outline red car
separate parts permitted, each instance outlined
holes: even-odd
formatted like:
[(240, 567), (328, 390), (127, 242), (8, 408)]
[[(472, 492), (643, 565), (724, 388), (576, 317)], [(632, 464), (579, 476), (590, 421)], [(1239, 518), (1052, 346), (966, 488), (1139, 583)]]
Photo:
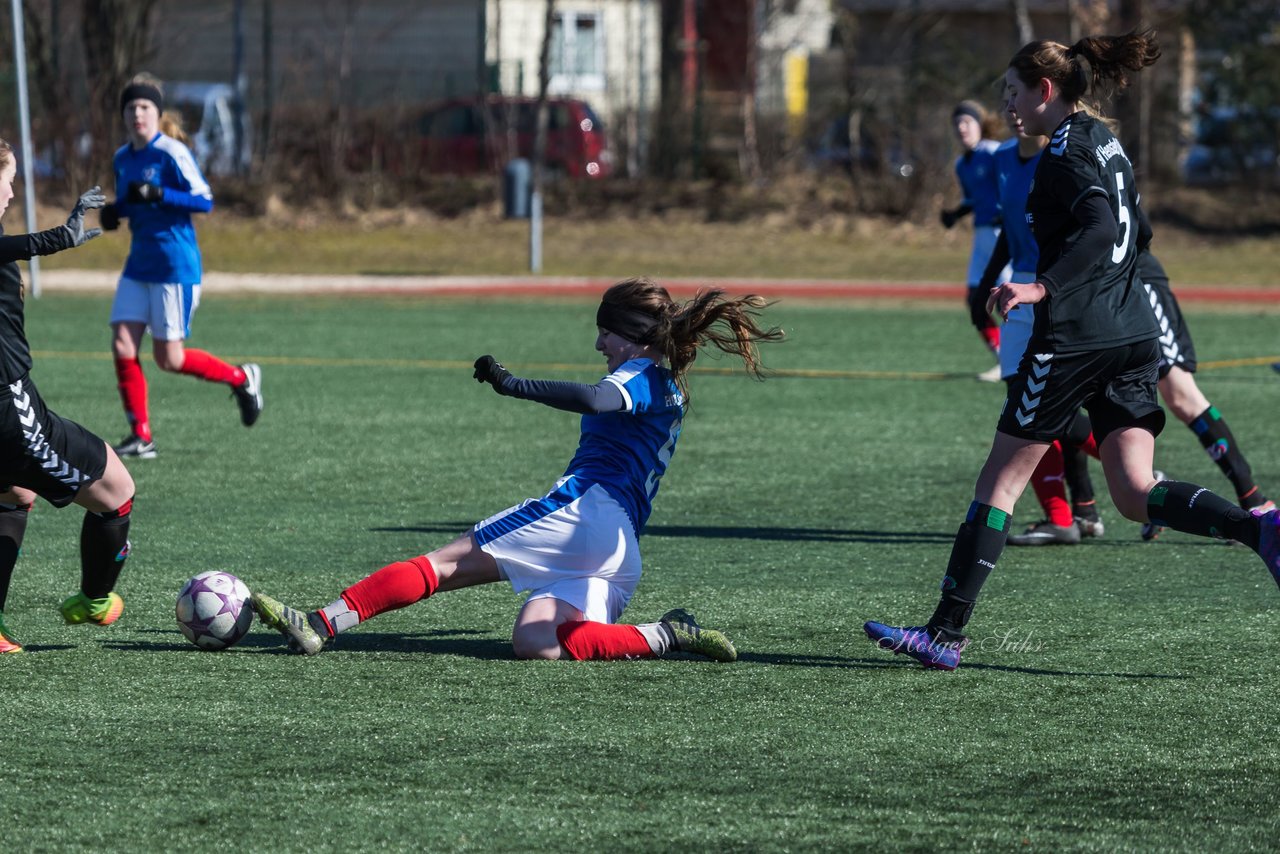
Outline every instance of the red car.
[[(536, 129), (536, 99), (503, 96), (485, 99), (451, 99), (426, 108), (418, 121), (421, 168), (431, 173), (464, 174), (499, 171), (511, 158), (532, 158)], [(610, 174), (612, 162), (601, 120), (584, 100), (550, 97), (547, 101), (548, 121), (545, 163), (550, 172), (572, 178), (599, 178)]]

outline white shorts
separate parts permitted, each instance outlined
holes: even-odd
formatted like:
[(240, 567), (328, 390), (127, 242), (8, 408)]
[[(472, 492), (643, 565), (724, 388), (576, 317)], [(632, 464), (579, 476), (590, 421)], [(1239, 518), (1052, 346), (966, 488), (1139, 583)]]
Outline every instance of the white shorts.
[[(1013, 309), (1002, 326), (1000, 334), (999, 359), (1002, 380), (1016, 374), (1032, 333), (1034, 325), (1034, 305), (1020, 305)], [(1037, 279), (1033, 272), (1014, 272), (1010, 281), (1017, 283), (1031, 283)]]
[[(994, 226), (987, 225), (974, 227), (973, 245), (968, 270), (967, 286), (971, 288), (976, 286), (981, 282), (982, 276), (993, 253), (1000, 234), (1000, 229)], [(997, 285), (1009, 280), (1010, 268), (1007, 264), (997, 280)]]
[(635, 591), (641, 575), (641, 557), (632, 522), (620, 504), (599, 484), (585, 484), (573, 477), (564, 478), (542, 499), (529, 499), (476, 524), (473, 533), (480, 548), (495, 558), (501, 571), (516, 593), (531, 591), (530, 599), (553, 598), (579, 609), (586, 620), (613, 624), (620, 616)]
[(128, 322), (145, 323), (149, 328), (153, 339), (166, 341), (183, 340), (189, 336), (191, 319), (199, 303), (200, 284), (149, 283), (122, 276), (118, 283), (113, 303), (110, 320), (111, 325)]

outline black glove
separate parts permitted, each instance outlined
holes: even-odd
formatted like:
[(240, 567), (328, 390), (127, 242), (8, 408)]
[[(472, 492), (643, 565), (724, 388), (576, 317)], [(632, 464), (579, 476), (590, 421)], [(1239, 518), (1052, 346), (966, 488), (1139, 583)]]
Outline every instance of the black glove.
[(81, 195), (77, 203), (70, 214), (65, 226), (70, 233), (71, 247), (77, 247), (102, 234), (102, 229), (96, 228), (85, 231), (84, 226), (84, 215), (86, 210), (101, 208), (105, 205), (105, 198), (100, 187), (95, 186)]
[(164, 189), (159, 185), (138, 181), (134, 181), (129, 184), (128, 188), (127, 201), (131, 203), (146, 204), (162, 201)]
[(102, 229), (108, 231), (113, 231), (118, 229), (121, 223), (121, 219), (118, 208), (114, 202), (103, 206), (100, 212), (99, 218)]
[(490, 355), (485, 355), (475, 360), (473, 377), (478, 382), (491, 384), (499, 394), (506, 394), (502, 384), (513, 375)]
[(943, 209), (940, 214), (940, 221), (945, 228), (950, 229), (955, 225), (959, 218), (959, 216), (956, 211)]

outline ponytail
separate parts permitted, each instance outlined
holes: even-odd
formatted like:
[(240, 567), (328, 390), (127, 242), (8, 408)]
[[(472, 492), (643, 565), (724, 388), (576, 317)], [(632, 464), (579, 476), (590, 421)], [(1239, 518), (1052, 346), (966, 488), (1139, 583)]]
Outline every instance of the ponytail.
[(1117, 36), (1091, 36), (1083, 38), (1070, 47), (1052, 41), (1038, 41), (1027, 44), (1015, 54), (1009, 65), (1026, 85), (1034, 85), (1041, 79), (1051, 80), (1066, 102), (1084, 102), (1104, 100), (1126, 88), (1130, 82), (1130, 74), (1152, 65), (1161, 55), (1154, 29), (1146, 29)]
[(686, 376), (701, 347), (709, 344), (726, 353), (740, 357), (750, 374), (758, 380), (766, 376), (757, 349), (757, 342), (782, 340), (785, 332), (777, 327), (764, 328), (758, 322), (759, 311), (770, 304), (762, 297), (753, 294), (731, 299), (722, 289), (701, 290), (687, 303), (675, 303), (667, 290), (648, 278), (638, 277), (619, 282), (607, 290), (601, 303), (610, 310), (637, 313), (653, 319), (654, 324), (645, 336), (667, 361), (678, 386), (688, 399)]

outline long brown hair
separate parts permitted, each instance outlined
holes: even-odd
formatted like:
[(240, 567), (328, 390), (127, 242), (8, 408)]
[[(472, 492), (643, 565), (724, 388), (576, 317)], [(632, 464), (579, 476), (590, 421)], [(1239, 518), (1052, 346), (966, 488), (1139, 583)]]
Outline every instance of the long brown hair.
[(8, 141), (0, 138), (0, 169), (16, 161), (13, 148)]
[(1050, 80), (1065, 102), (1081, 103), (1096, 114), (1099, 101), (1105, 100), (1128, 86), (1130, 74), (1153, 64), (1161, 55), (1154, 29), (1146, 29), (1116, 36), (1091, 36), (1083, 38), (1070, 47), (1051, 41), (1037, 41), (1027, 44), (1017, 52), (1009, 64), (1026, 86), (1035, 86), (1041, 78)]
[(778, 327), (763, 328), (757, 321), (760, 311), (770, 303), (758, 294), (732, 298), (722, 289), (701, 290), (688, 302), (676, 303), (665, 288), (645, 276), (619, 281), (607, 290), (601, 301), (653, 317), (658, 322), (653, 334), (653, 346), (663, 354), (679, 388), (688, 397), (686, 375), (696, 358), (700, 348), (709, 344), (724, 352), (740, 357), (750, 374), (758, 380), (767, 376), (757, 352), (757, 342), (783, 340), (784, 332)]

